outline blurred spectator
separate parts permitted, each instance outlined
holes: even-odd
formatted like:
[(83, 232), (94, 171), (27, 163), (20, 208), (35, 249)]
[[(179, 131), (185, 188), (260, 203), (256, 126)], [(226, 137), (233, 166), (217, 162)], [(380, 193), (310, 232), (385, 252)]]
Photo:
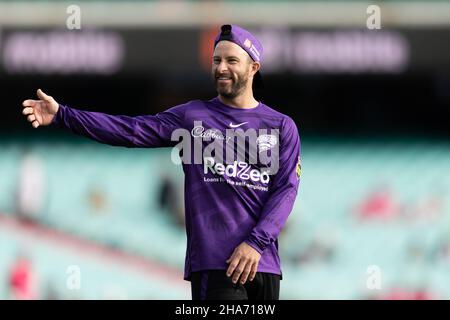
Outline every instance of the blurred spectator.
[(38, 156), (34, 154), (29, 150), (25, 149), (20, 159), (18, 183), (16, 192), (16, 211), (19, 218), (28, 221), (35, 221), (40, 213), (42, 212), (45, 187), (45, 179), (42, 164)]
[(297, 258), (296, 263), (301, 264), (311, 263), (318, 262), (326, 262), (330, 261), (333, 256), (333, 248), (326, 243), (320, 241), (320, 240), (314, 239), (307, 247)]
[(185, 217), (181, 199), (180, 195), (177, 191), (177, 187), (173, 180), (166, 176), (161, 177), (161, 184), (159, 188), (159, 192), (158, 199), (160, 209), (167, 211), (171, 216), (176, 225), (180, 227), (184, 228), (185, 224)]
[(93, 186), (89, 188), (87, 198), (88, 198), (89, 212), (91, 215), (95, 215), (102, 214), (106, 213), (108, 209), (108, 204), (107, 197), (104, 192), (103, 189), (97, 186)]
[(316, 234), (314, 238), (310, 241), (306, 248), (303, 250), (295, 257), (293, 262), (299, 264), (322, 262), (328, 263), (332, 260), (335, 254), (337, 243), (338, 245), (338, 237), (337, 230), (333, 227), (322, 227)]
[(402, 206), (394, 198), (393, 193), (389, 187), (384, 185), (381, 185), (368, 193), (361, 203), (357, 204), (354, 210), (357, 216), (362, 220), (372, 220), (372, 219), (385, 221), (390, 220), (397, 218), (400, 214), (402, 210)]
[(11, 299), (18, 300), (30, 300), (38, 298), (36, 290), (36, 283), (37, 285), (35, 274), (34, 274), (31, 260), (25, 255), (19, 253), (19, 255), (14, 263), (11, 268), (8, 281), (9, 282), (10, 292)]
[(446, 201), (446, 195), (445, 191), (438, 188), (434, 188), (431, 192), (427, 193), (421, 198), (419, 198), (418, 202), (412, 206), (409, 210), (406, 211), (405, 216), (409, 221), (429, 221), (437, 219), (442, 216), (445, 209)]

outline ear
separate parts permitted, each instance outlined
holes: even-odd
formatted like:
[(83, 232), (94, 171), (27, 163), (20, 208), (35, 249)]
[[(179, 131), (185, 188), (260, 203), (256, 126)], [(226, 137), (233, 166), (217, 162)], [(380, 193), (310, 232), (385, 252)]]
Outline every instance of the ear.
[(259, 71), (261, 66), (259, 62), (252, 62), (251, 68), (252, 70), (252, 74), (253, 76)]

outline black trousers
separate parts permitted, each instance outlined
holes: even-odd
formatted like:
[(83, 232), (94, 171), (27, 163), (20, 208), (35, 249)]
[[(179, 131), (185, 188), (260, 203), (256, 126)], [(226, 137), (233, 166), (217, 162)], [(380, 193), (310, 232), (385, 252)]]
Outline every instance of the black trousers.
[(226, 270), (208, 270), (206, 271), (192, 272), (191, 277), (191, 282), (192, 300), (278, 300), (280, 288), (280, 276), (275, 274), (257, 272), (253, 281), (248, 281), (243, 285), (238, 282), (234, 284), (231, 277), (226, 277)]

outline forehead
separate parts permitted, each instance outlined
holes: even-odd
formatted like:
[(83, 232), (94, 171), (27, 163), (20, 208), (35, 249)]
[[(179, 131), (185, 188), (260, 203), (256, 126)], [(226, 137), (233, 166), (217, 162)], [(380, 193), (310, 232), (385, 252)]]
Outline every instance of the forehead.
[(229, 41), (224, 40), (219, 42), (216, 46), (214, 50), (213, 56), (225, 57), (230, 56), (235, 56), (243, 59), (248, 57), (246, 56), (248, 56), (247, 52), (238, 45), (234, 43)]

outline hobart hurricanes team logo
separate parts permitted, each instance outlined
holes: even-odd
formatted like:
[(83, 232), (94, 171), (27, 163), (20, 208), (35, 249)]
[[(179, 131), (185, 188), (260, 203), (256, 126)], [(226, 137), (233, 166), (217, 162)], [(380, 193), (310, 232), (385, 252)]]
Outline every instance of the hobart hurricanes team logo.
[(277, 143), (277, 138), (275, 135), (267, 134), (262, 134), (257, 138), (256, 142), (258, 146), (260, 152), (266, 151), (273, 148)]

